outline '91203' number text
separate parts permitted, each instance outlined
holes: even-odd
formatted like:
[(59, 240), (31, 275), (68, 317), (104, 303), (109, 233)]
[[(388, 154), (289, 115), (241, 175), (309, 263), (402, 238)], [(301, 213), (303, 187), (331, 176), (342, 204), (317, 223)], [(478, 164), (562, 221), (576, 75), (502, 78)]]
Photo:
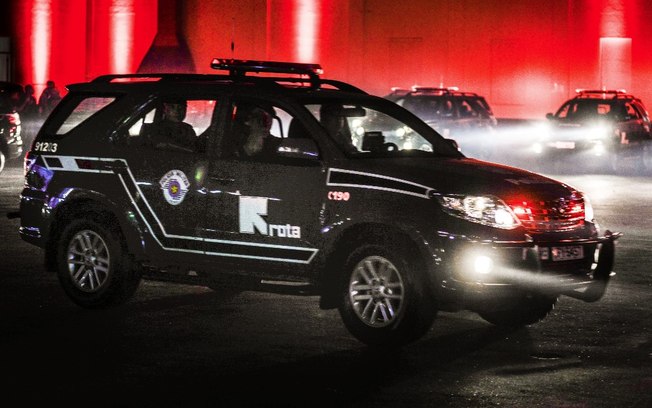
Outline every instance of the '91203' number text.
[(57, 143), (45, 142), (36, 142), (34, 146), (35, 151), (42, 152), (56, 152), (57, 150)]

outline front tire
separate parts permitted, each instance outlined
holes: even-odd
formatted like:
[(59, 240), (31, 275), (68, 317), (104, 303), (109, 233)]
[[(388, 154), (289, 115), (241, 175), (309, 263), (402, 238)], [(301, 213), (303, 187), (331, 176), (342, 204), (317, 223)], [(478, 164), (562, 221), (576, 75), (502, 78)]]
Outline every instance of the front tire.
[(430, 328), (437, 313), (428, 284), (421, 271), (399, 250), (391, 251), (380, 245), (365, 245), (355, 250), (349, 255), (345, 264), (344, 285), (345, 289), (342, 294), (339, 309), (340, 314), (346, 327), (352, 335), (365, 344), (372, 346), (400, 346), (421, 338)]
[(497, 326), (510, 327), (519, 327), (537, 323), (546, 317), (554, 308), (558, 297), (534, 293), (525, 293), (508, 303), (493, 310), (489, 310), (479, 311), (478, 314), (485, 320)]
[(87, 308), (104, 308), (121, 304), (131, 298), (138, 287), (141, 280), (140, 271), (122, 245), (119, 233), (109, 229), (90, 219), (78, 219), (67, 225), (63, 231), (57, 247), (57, 271), (59, 280), (64, 290), (71, 300), (80, 306)]

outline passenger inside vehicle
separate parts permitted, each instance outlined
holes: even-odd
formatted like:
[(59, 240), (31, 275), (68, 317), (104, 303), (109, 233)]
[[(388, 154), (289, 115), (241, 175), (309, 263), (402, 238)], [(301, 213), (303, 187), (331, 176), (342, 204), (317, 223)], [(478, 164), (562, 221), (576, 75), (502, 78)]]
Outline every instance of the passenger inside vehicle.
[(236, 112), (232, 129), (236, 148), (234, 156), (241, 158), (266, 157), (274, 156), (281, 138), (274, 137), (270, 132), (273, 122), (273, 114), (268, 110), (262, 107), (248, 104), (241, 104), (236, 107)]
[(152, 124), (147, 131), (147, 136), (151, 143), (155, 148), (182, 151), (191, 153), (196, 151), (197, 136), (192, 126), (183, 121), (186, 115), (187, 103), (185, 100), (175, 100), (173, 101), (167, 101), (162, 104), (162, 113), (161, 120)]

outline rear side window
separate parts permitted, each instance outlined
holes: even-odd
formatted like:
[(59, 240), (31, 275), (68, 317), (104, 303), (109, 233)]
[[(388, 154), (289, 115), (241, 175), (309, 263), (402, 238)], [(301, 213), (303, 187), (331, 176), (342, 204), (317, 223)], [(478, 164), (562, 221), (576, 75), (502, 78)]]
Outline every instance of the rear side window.
[(70, 114), (59, 127), (55, 133), (57, 135), (63, 135), (67, 133), (115, 101), (116, 97), (111, 96), (107, 97), (90, 97), (80, 100), (76, 107), (72, 111)]
[(156, 101), (145, 111), (135, 118), (122, 139), (125, 144), (137, 148), (152, 148), (156, 149), (190, 153), (205, 152), (208, 141), (217, 124), (212, 122), (214, 117), (214, 112), (218, 104), (217, 99), (188, 99), (178, 96), (162, 98)]

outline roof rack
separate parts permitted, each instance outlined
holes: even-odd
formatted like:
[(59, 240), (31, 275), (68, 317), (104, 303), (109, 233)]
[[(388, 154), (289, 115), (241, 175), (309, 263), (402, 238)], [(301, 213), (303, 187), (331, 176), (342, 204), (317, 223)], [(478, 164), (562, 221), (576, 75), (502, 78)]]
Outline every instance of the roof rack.
[(607, 99), (607, 96), (609, 96), (613, 99), (624, 98), (628, 98), (633, 97), (624, 89), (613, 89), (609, 90), (605, 89), (600, 90), (590, 89), (576, 89), (577, 98), (588, 98), (598, 96), (602, 96), (603, 99)]
[(412, 94), (419, 93), (423, 94), (430, 93), (428, 94), (447, 95), (463, 96), (476, 97), (480, 96), (476, 93), (472, 92), (465, 92), (459, 91), (459, 87), (434, 87), (420, 86), (414, 85), (416, 86), (412, 86)]
[(628, 92), (624, 89), (611, 89), (613, 90), (601, 89), (596, 90), (594, 89), (584, 89), (578, 88), (580, 89), (576, 89), (576, 93), (597, 93), (604, 94), (602, 93), (615, 94), (623, 94)]
[(96, 77), (90, 82), (97, 83), (118, 83), (141, 82), (163, 82), (186, 81), (212, 81), (222, 79), (224, 79), (224, 76), (216, 75), (177, 73), (151, 73), (149, 74), (109, 74)]
[(449, 93), (453, 91), (457, 91), (460, 89), (456, 87), (431, 87), (414, 85), (411, 89), (412, 89), (412, 92), (435, 93)]
[[(112, 74), (99, 76), (92, 80), (93, 83), (167, 82), (182, 82), (242, 80), (246, 77), (246, 81), (255, 82), (261, 85), (281, 87), (288, 84), (300, 87), (309, 83), (311, 89), (320, 89), (325, 85), (335, 89), (350, 92), (366, 94), (366, 92), (350, 84), (341, 81), (319, 78), (323, 71), (319, 64), (292, 63), (269, 61), (262, 61), (227, 59), (214, 58), (211, 63), (211, 68), (219, 70), (228, 70), (228, 74), (159, 73), (127, 74)], [(289, 74), (290, 76), (246, 76), (247, 73)]]

